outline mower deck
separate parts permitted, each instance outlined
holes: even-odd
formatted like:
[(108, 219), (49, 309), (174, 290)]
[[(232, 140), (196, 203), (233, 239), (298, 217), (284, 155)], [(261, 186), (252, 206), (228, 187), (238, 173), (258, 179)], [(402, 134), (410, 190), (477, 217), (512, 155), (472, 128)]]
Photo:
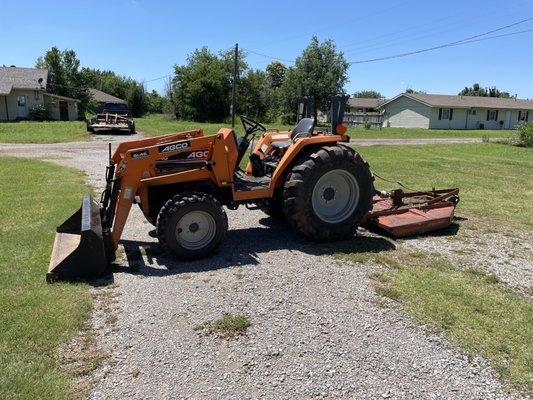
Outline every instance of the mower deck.
[(420, 192), (410, 192), (406, 193), (399, 189), (392, 192), (374, 196), (373, 201), (373, 208), (365, 218), (365, 224), (383, 229), (395, 237), (403, 237), (421, 234), (431, 231), (448, 227), (452, 222), (454, 215), (455, 207), (459, 200), (457, 188)]

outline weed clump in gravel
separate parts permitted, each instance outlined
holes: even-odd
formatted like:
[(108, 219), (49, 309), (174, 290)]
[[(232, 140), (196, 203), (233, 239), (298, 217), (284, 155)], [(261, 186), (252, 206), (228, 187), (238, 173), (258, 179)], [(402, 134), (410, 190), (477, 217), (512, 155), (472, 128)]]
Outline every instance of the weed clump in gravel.
[(195, 327), (194, 330), (204, 332), (208, 334), (215, 335), (222, 337), (233, 337), (245, 334), (247, 329), (251, 324), (248, 318), (243, 315), (232, 315), (226, 312), (222, 317), (214, 321), (205, 322)]

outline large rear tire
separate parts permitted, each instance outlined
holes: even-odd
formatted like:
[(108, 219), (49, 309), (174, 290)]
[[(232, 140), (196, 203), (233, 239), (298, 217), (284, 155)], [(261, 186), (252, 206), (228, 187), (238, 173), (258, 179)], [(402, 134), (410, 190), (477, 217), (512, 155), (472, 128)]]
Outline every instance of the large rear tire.
[(291, 227), (303, 235), (314, 240), (325, 241), (340, 240), (353, 234), (372, 205), (372, 198), (375, 191), (373, 184), (373, 176), (368, 165), (356, 151), (347, 146), (338, 145), (329, 147), (322, 147), (303, 159), (294, 166), (285, 183), (283, 194), (283, 210)]
[(167, 201), (160, 211), (157, 220), (157, 234), (160, 244), (175, 255), (178, 259), (189, 260), (202, 258), (212, 253), (220, 246), (226, 235), (228, 227), (227, 216), (219, 202), (210, 195), (199, 192), (187, 192), (176, 195)]

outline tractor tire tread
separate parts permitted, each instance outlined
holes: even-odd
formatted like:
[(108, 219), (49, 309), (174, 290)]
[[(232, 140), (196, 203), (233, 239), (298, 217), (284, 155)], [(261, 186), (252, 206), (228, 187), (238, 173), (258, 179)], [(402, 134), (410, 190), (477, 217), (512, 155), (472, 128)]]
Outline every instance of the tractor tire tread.
[[(372, 208), (372, 197), (375, 191), (373, 184), (374, 178), (366, 161), (352, 148), (348, 146), (339, 145), (337, 146), (325, 146), (317, 149), (292, 168), (284, 185), (282, 207), (289, 224), (296, 231), (310, 239), (320, 241), (327, 241), (338, 240), (348, 237), (354, 233), (365, 215)], [(357, 179), (360, 190), (359, 204), (347, 221), (335, 224), (329, 224), (320, 220), (315, 215), (310, 200), (314, 185), (317, 178), (316, 171), (327, 172), (328, 166), (333, 164), (342, 168), (349, 168), (357, 173)]]
[(206, 193), (200, 192), (186, 192), (175, 195), (164, 204), (157, 217), (156, 226), (157, 235), (159, 242), (165, 250), (172, 252), (177, 255), (180, 259), (194, 259), (201, 258), (208, 254), (198, 254), (198, 256), (192, 255), (178, 254), (171, 248), (167, 242), (167, 235), (168, 225), (171, 221), (172, 217), (183, 207), (194, 204), (206, 204), (220, 212), (220, 217), (221, 226), (218, 227), (221, 233), (217, 239), (217, 243), (209, 253), (215, 250), (225, 238), (228, 228), (228, 219), (226, 214), (218, 200)]

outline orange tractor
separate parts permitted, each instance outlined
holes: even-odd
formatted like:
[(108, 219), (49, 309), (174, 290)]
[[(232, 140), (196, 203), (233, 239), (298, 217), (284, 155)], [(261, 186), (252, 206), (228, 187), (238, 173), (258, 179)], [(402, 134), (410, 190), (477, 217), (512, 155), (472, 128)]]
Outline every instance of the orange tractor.
[[(224, 128), (214, 135), (204, 136), (201, 129), (121, 143), (111, 156), (106, 175), (107, 184), (98, 203), (88, 196), (84, 198), (81, 208), (57, 229), (47, 280), (91, 279), (101, 274), (108, 264), (113, 261), (127, 219), (133, 204), (138, 204), (147, 220), (154, 225), (161, 245), (181, 260), (202, 258), (215, 251), (223, 241), (229, 225), (223, 206), (235, 210), (241, 205), (260, 208), (271, 216), (284, 216), (293, 229), (312, 240), (333, 241), (352, 236), (360, 224), (373, 224), (387, 229), (387, 220), (394, 216), (403, 217), (404, 221), (393, 220), (389, 231), (394, 235), (418, 233), (450, 225), (457, 199), (457, 189), (416, 193), (419, 202), (404, 201), (412, 196), (401, 191), (380, 194), (374, 189), (373, 176), (368, 165), (350, 145), (343, 120), (345, 98), (335, 97), (332, 104), (331, 133), (315, 129), (315, 120), (309, 117), (301, 119), (293, 130), (285, 132), (268, 131), (262, 124), (241, 116), (245, 134), (238, 138), (233, 130)], [(241, 169), (242, 160), (249, 150), (251, 154), (245, 168)], [(261, 137), (254, 146), (250, 145), (259, 132)]]

